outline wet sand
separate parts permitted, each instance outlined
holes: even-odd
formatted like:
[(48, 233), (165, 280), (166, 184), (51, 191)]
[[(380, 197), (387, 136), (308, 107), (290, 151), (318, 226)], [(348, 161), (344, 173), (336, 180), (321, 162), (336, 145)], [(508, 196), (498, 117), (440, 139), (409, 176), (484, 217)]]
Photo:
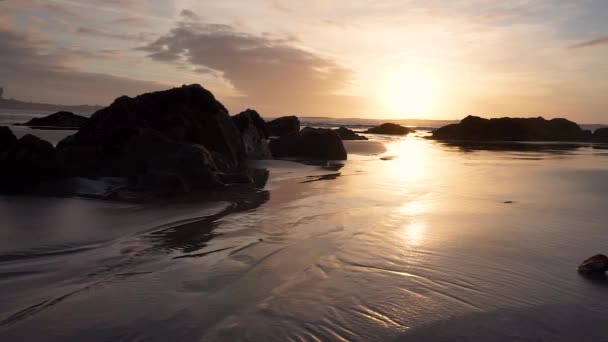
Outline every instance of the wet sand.
[(577, 264), (590, 255), (608, 251), (606, 202), (608, 198), (608, 153), (589, 147), (540, 146), (534, 149), (483, 149), (442, 144), (419, 137), (398, 138), (377, 136), (368, 142), (348, 142), (349, 161), (310, 165), (281, 161), (254, 162), (253, 167), (270, 170), (268, 180), (258, 188), (234, 188), (228, 196), (208, 195), (155, 204), (121, 204), (82, 199), (1, 197), (0, 216), (5, 227), (0, 232), (0, 339), (5, 340), (53, 340), (334, 341), (411, 341), (600, 340), (608, 338), (604, 325), (608, 307), (608, 280), (582, 278), (575, 270)]

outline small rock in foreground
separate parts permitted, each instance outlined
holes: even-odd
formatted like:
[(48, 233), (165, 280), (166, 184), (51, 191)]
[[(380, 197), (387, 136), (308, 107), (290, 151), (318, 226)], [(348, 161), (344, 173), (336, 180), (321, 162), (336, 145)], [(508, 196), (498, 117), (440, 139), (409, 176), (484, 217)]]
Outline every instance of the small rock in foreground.
[(602, 254), (598, 254), (589, 258), (584, 261), (578, 266), (577, 270), (582, 273), (594, 274), (603, 273), (608, 271), (608, 257)]

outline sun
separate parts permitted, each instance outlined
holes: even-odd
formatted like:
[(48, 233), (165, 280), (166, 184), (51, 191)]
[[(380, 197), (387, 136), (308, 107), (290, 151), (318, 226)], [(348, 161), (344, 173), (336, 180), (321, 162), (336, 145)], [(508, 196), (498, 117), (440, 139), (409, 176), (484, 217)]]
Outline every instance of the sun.
[(383, 85), (380, 88), (379, 99), (382, 104), (389, 113), (394, 116), (411, 116), (423, 117), (433, 113), (437, 106), (439, 95), (439, 82), (433, 73), (423, 68), (400, 69), (390, 74), (382, 81)]

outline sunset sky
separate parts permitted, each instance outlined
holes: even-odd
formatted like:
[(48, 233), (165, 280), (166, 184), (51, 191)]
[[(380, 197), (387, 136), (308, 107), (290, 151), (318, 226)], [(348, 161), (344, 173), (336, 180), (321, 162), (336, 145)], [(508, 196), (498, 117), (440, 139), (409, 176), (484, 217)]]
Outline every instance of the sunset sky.
[(527, 116), (566, 117), (582, 123), (608, 123), (608, 0), (463, 0), (305, 1), (89, 0), (0, 0), (0, 85), (5, 87), (5, 96), (30, 101), (67, 104), (109, 104), (114, 98), (191, 83), (199, 83), (209, 90), (234, 113), (252, 107), (266, 116), (286, 115), (385, 118), (457, 119), (469, 114), (485, 116)]

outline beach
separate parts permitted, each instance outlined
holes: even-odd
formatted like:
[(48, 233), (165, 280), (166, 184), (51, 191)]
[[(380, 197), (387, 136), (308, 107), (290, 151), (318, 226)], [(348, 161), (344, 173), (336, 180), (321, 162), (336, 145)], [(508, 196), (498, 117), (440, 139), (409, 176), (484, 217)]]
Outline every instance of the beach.
[(236, 185), (221, 193), (199, 193), (154, 203), (124, 203), (74, 197), (0, 196), (0, 268), (0, 337), (4, 340), (123, 340), (364, 341), (543, 340), (562, 341), (607, 339), (608, 333), (602, 329), (608, 309), (607, 279), (582, 277), (575, 268), (585, 257), (606, 251), (608, 237), (605, 233), (608, 165), (608, 153), (597, 144), (525, 144), (458, 146), (425, 139), (429, 132), (419, 131), (404, 138), (369, 134), (370, 141), (345, 141), (348, 161), (301, 164), (294, 161), (254, 161), (249, 167), (268, 172), (255, 186)]

